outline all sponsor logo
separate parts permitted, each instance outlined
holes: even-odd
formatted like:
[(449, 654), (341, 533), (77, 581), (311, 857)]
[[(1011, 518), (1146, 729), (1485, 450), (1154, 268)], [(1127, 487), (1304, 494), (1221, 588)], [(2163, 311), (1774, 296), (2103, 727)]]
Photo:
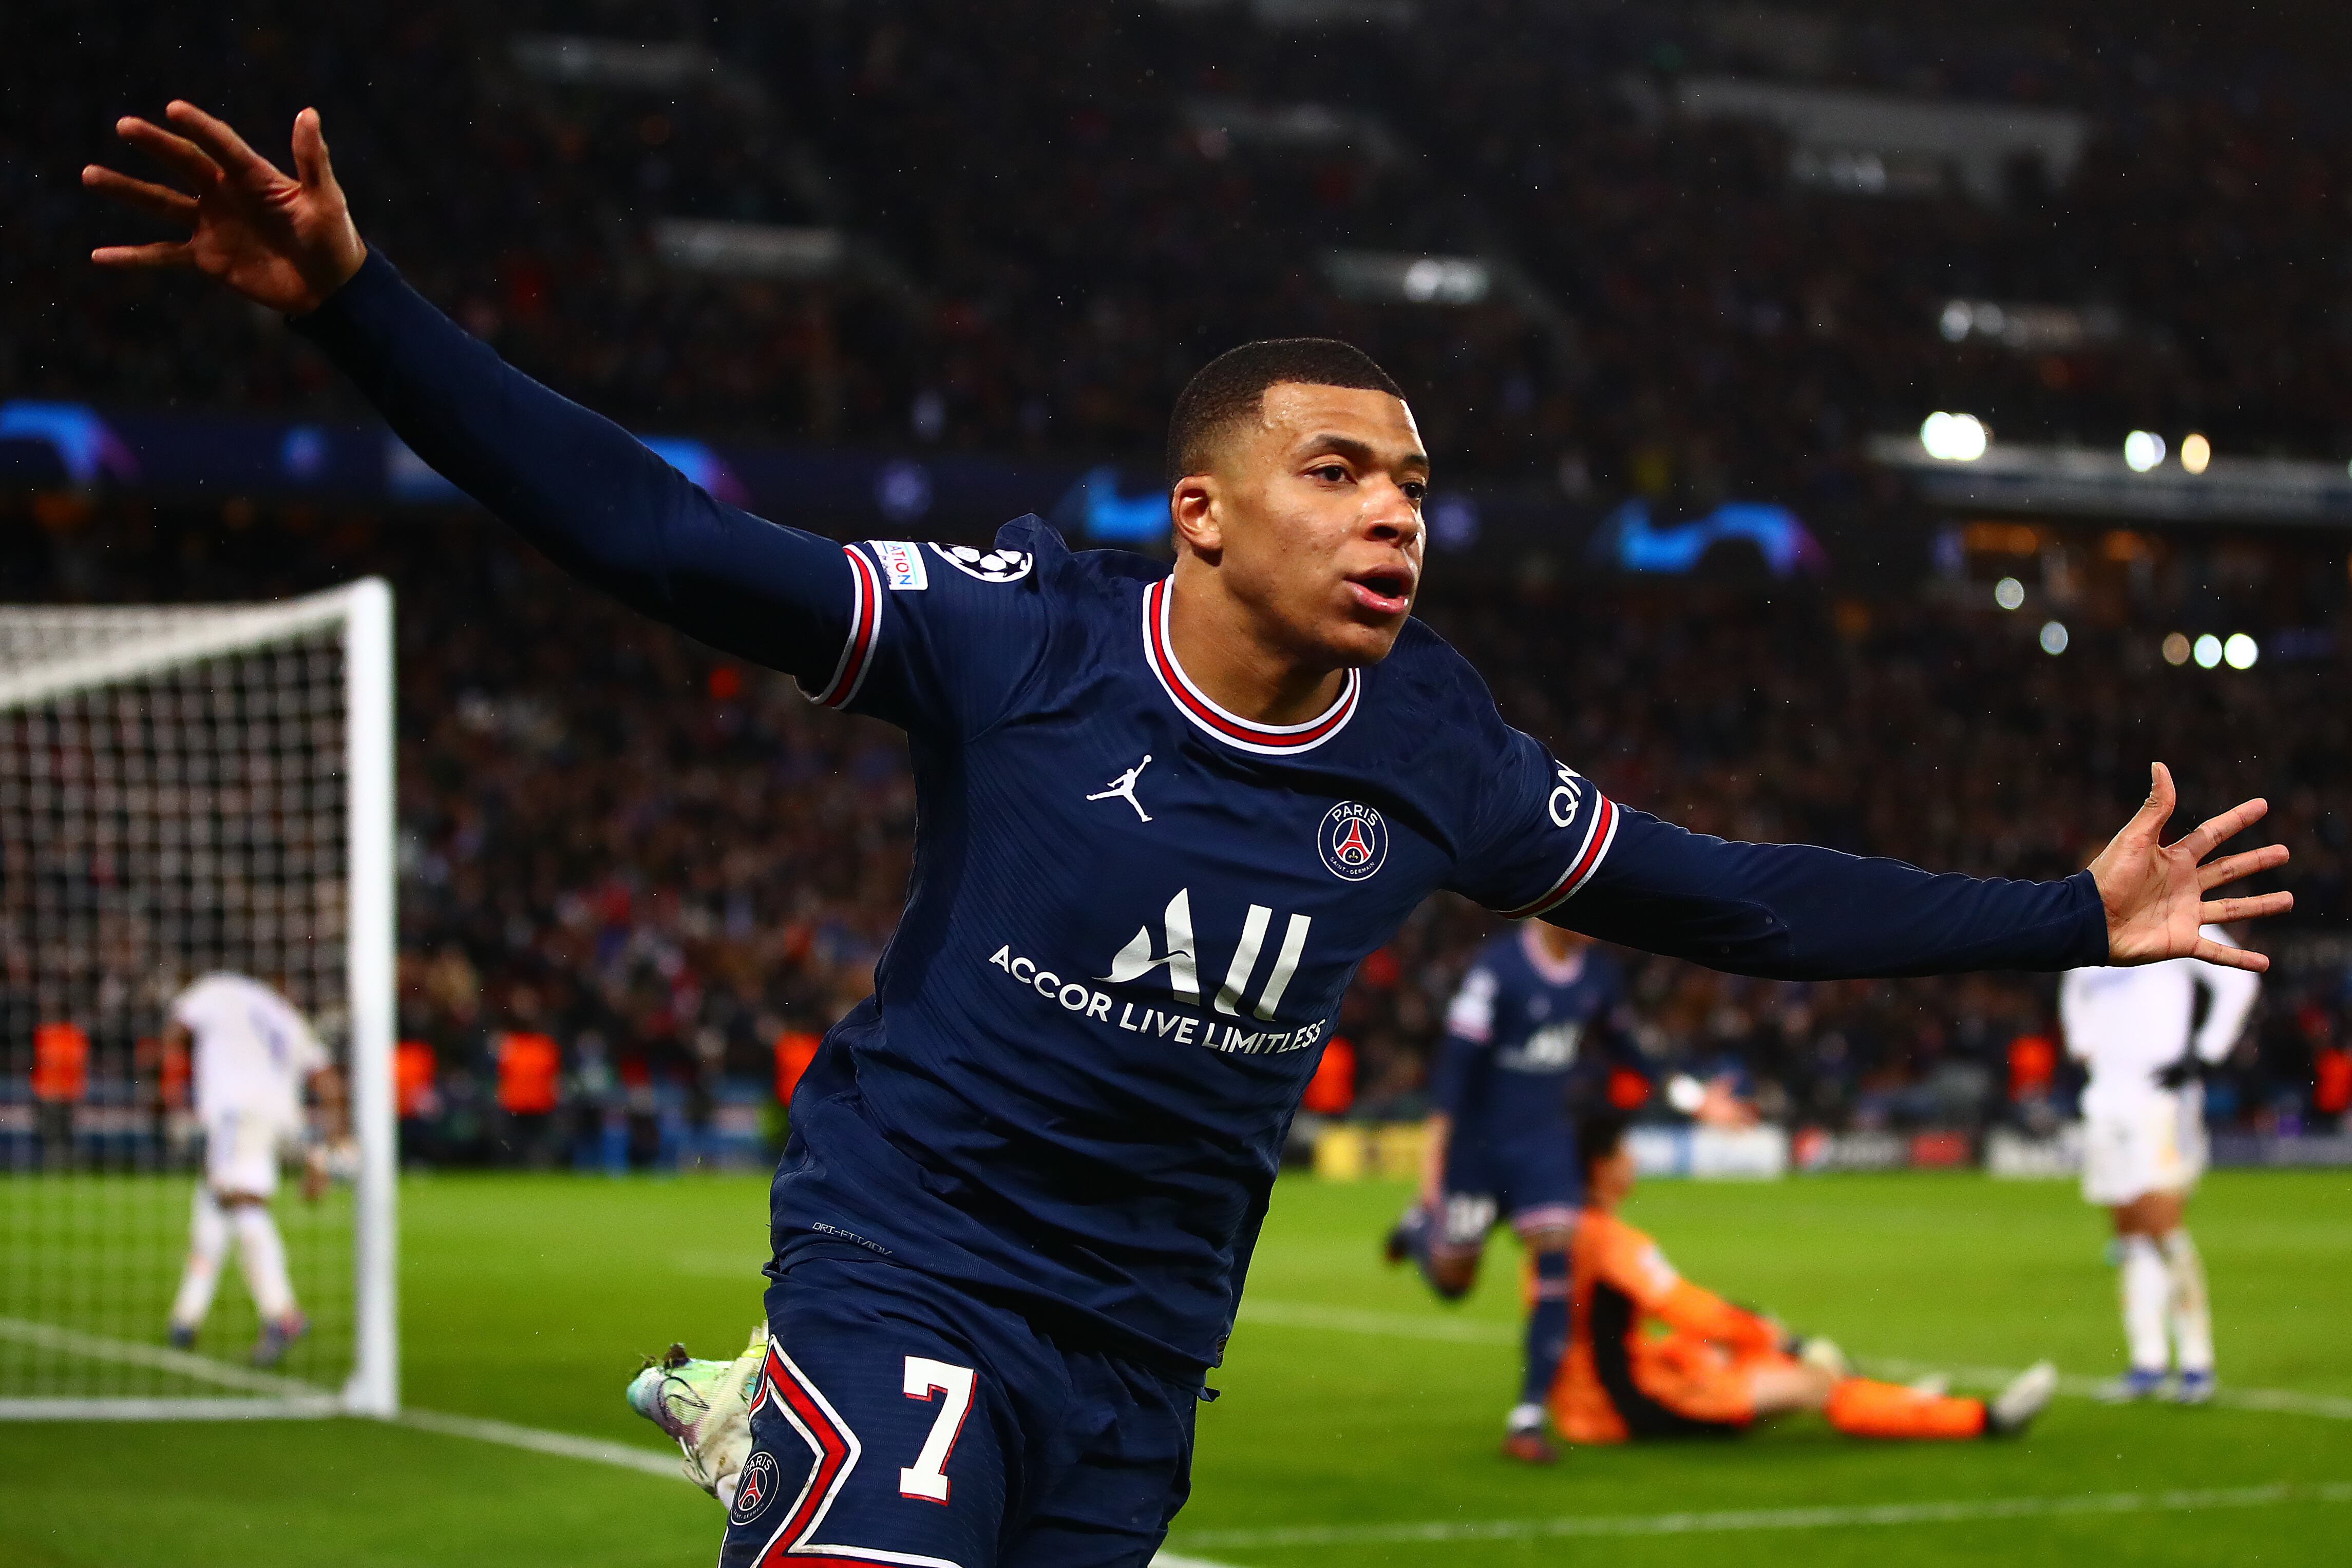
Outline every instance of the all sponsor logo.
[(769, 1452), (761, 1448), (750, 1455), (739, 1475), (735, 1500), (730, 1517), (736, 1524), (746, 1524), (757, 1520), (767, 1509), (782, 1489), (777, 1463)]
[(1210, 982), (1215, 968), (1203, 969), (1203, 945), (1196, 939), (1190, 889), (1178, 889), (1156, 925), (1147, 922), (1113, 956), (1108, 973), (1095, 977), (1103, 985), (1126, 988), (1154, 980), (1165, 981), (1170, 1007), (1132, 995), (1123, 998), (1089, 981), (1066, 976), (1003, 945), (986, 960), (1015, 982), (1076, 1016), (1125, 1031), (1234, 1054), (1276, 1054), (1305, 1050), (1321, 1040), (1326, 1020), (1316, 1019), (1290, 1029), (1277, 1026), (1279, 1006), (1301, 964), (1314, 920), (1302, 913), (1281, 916), (1268, 905), (1249, 904), (1222, 981)]
[(876, 540), (869, 542), (880, 563), (887, 585), (893, 591), (923, 591), (928, 589), (927, 567), (918, 546), (908, 541)]
[(943, 560), (967, 575), (988, 582), (1009, 583), (1025, 577), (1033, 568), (1034, 557), (1028, 552), (1007, 549), (984, 550), (966, 546), (945, 546), (935, 543), (929, 548)]
[(1496, 1052), (1496, 1066), (1506, 1071), (1538, 1073), (1562, 1071), (1574, 1065), (1584, 1028), (1580, 1021), (1565, 1021), (1535, 1030), (1517, 1048)]
[(1325, 818), (1318, 831), (1318, 852), (1328, 869), (1344, 880), (1353, 882), (1366, 880), (1381, 867), (1389, 846), (1389, 832), (1380, 813), (1370, 807), (1344, 801), (1334, 806)]

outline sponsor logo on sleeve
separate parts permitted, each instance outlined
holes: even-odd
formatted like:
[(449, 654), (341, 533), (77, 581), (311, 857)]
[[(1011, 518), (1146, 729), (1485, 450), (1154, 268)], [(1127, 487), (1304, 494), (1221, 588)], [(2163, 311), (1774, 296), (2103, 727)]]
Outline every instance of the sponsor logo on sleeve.
[(1366, 880), (1383, 864), (1389, 843), (1388, 831), (1379, 811), (1367, 806), (1343, 801), (1331, 808), (1318, 830), (1318, 850), (1326, 867), (1341, 879), (1352, 882)]
[(1011, 549), (982, 549), (966, 546), (945, 546), (934, 543), (929, 548), (943, 560), (959, 570), (980, 580), (995, 583), (1010, 583), (1025, 577), (1034, 567), (1034, 556), (1027, 552)]
[(907, 541), (875, 540), (870, 543), (878, 559), (887, 587), (895, 591), (922, 591), (928, 588), (927, 568), (918, 546)]
[(1575, 823), (1580, 810), (1587, 787), (1585, 780), (1572, 769), (1564, 765), (1556, 765), (1556, 777), (1559, 781), (1548, 799), (1548, 812), (1555, 826), (1565, 829)]

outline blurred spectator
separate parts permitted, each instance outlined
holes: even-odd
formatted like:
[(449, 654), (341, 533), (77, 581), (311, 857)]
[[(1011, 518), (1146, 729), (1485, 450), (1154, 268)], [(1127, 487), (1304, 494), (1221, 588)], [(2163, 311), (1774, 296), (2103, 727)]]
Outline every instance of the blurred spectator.
[[(573, 1166), (608, 1171), (748, 1156), (726, 1109), (788, 1093), (821, 1031), (862, 997), (899, 910), (910, 865), (913, 796), (902, 741), (882, 726), (814, 710), (786, 678), (726, 662), (573, 586), (477, 517), (257, 518), (225, 532), (209, 511), (100, 507), (69, 539), (103, 563), (102, 591), (124, 599), (260, 596), (383, 570), (400, 592), (402, 1019), (405, 1069), (437, 1105), (405, 1120), (413, 1154), (461, 1164), (509, 1157), (517, 1118), (552, 1115)], [(2265, 1020), (2212, 1090), (2216, 1119), (2267, 1128), (2338, 1117), (2312, 1100), (2343, 1031), (2342, 962), (2305, 939), (2344, 918), (2347, 826), (2334, 785), (2347, 769), (2346, 653), (2234, 674), (2171, 670), (2126, 625), (2084, 629), (2061, 667), (1990, 606), (1948, 604), (1937, 587), (1879, 594), (1864, 618), (1847, 600), (1675, 586), (1585, 583), (1572, 607), (1457, 567), (1435, 575), (1424, 612), (1488, 674), (1507, 716), (1542, 737), (1622, 800), (1720, 834), (1812, 841), (1990, 875), (2063, 875), (2137, 803), (2150, 755), (2171, 760), (2186, 797), (2181, 819), (2251, 793), (2273, 800), (2272, 831), (2293, 846), (2296, 916), (2255, 939), (2291, 960), (2266, 988)], [(2050, 981), (2038, 976), (1801, 984), (1751, 980), (1628, 955), (1632, 1025), (1648, 1077), (1738, 1075), (1738, 1095), (1771, 1121), (1835, 1126), (1972, 1125), (2007, 1113), (2032, 1123), (2032, 1082), (2063, 1113), (2063, 1073), (2038, 1080), (2032, 1041), (2049, 1030)], [(1414, 1117), (1443, 1005), (1492, 918), (1456, 897), (1428, 902), (1361, 968), (1338, 1030), (1354, 1046), (1352, 1115)], [(562, 1056), (555, 1109), (517, 1111), (512, 1040), (542, 1034)], [(0, 586), (8, 599), (55, 593), (55, 557), (35, 551)], [(1638, 1101), (1642, 1072), (1611, 1092)], [(2306, 571), (2289, 548), (2275, 575)]]
[[(2216, 1120), (2277, 1129), (2345, 1115), (2342, 961), (2297, 936), (2347, 915), (2352, 652), (2342, 545), (2321, 538), (2028, 535), (2074, 630), (2063, 663), (1980, 602), (1957, 528), (1953, 578), (1920, 586), (1884, 565), (1919, 519), (1861, 458), (1866, 437), (1968, 407), (2011, 439), (2114, 442), (2129, 427), (2205, 431), (2221, 452), (2335, 455), (2352, 418), (2352, 341), (2341, 299), (2352, 167), (2333, 40), (2294, 49), (2114, 6), (2006, 20), (1974, 10), (1825, 19), (1803, 58), (1725, 21), (1733, 11), (1500, 1), (1421, 6), (1413, 26), (1288, 35), (1233, 6), (876, 4), (628, 8), (541, 0), (509, 6), (92, 8), (33, 0), (0, 10), (0, 57), (42, 62), (0, 85), (0, 197), (16, 221), (1, 257), (0, 396), (358, 413), (359, 402), (282, 324), (171, 277), (93, 275), (88, 246), (132, 235), (78, 188), (118, 113), (195, 97), (277, 150), (296, 107), (319, 103), (364, 231), (430, 295), (527, 371), (636, 425), (814, 442), (1061, 451), (1151, 465), (1174, 391), (1208, 355), (1246, 336), (1326, 331), (1361, 341), (1410, 389), (1441, 471), (1675, 508), (1769, 496), (1857, 544), (1836, 596), (1552, 580), (1542, 554), (1433, 579), (1423, 613), (1486, 673), (1504, 712), (1624, 800), (1706, 832), (1817, 842), (1985, 875), (2061, 876), (2139, 799), (2150, 757), (2175, 767), (2188, 819), (2250, 793), (2268, 796), (2299, 903), (2262, 1023), (2208, 1095)], [(62, 494), (0, 502), (0, 588), (9, 599), (248, 599), (382, 570), (401, 585), (401, 966), (404, 1136), (433, 1160), (494, 1160), (526, 1116), (588, 1170), (719, 1158), (730, 1104), (788, 1095), (800, 1048), (866, 992), (909, 874), (913, 789), (894, 732), (812, 711), (785, 679), (732, 664), (574, 589), (472, 517), (223, 511)], [(1789, 986), (1634, 957), (1628, 973), (1651, 1076), (1735, 1072), (1760, 1114), (1787, 1123), (1885, 1127), (2063, 1113), (2066, 1076), (2026, 1071), (2048, 1024), (2048, 982), (2028, 976)], [(1675, 111), (1679, 85), (1713, 74), (2079, 110), (2090, 137), (2066, 180), (2018, 168), (1994, 201), (1947, 180), (1874, 197), (1805, 183), (1780, 131)], [(1440, 897), (1366, 963), (1342, 1009), (1355, 1114), (1415, 1116), (1435, 1020), (1489, 917)], [(667, 267), (653, 235), (665, 217), (838, 228), (852, 264), (824, 278), (721, 277)], [(1486, 258), (1496, 286), (1461, 306), (1343, 298), (1327, 268), (1334, 248)], [(705, 63), (667, 85), (548, 80), (516, 41), (547, 32), (691, 44)], [(2114, 332), (2032, 352), (1938, 328), (1955, 297), (2100, 308)], [(2158, 664), (2147, 628), (2301, 628), (2308, 657), (2210, 677)], [(514, 1031), (551, 1040), (562, 1061), (553, 1110), (501, 1108)]]
[[(7, 84), (0, 128), (0, 196), (17, 217), (0, 277), (19, 309), (0, 347), (0, 393), (110, 401), (358, 407), (320, 361), (275, 322), (171, 277), (92, 277), (86, 251), (126, 221), (86, 200), (75, 178), (120, 113), (194, 96), (278, 152), (295, 108), (318, 103), (364, 232), (462, 321), (535, 375), (639, 424), (851, 442), (1058, 449), (1151, 461), (1176, 387), (1209, 354), (1247, 336), (1323, 331), (1360, 340), (1410, 388), (1442, 469), (1707, 505), (1732, 490), (1840, 514), (1875, 504), (1859, 443), (1944, 407), (1974, 409), (2011, 439), (2118, 440), (2130, 428), (2206, 432), (2221, 451), (2331, 454), (2352, 416), (2352, 340), (2336, 329), (2351, 156), (2336, 99), (2344, 59), (2332, 37), (2174, 24), (2144, 9), (1820, 18), (1810, 56), (1774, 55), (1717, 7), (1570, 6), (1524, 0), (1420, 7), (1413, 26), (1289, 37), (1235, 7), (893, 0), (852, 7), (718, 4), (630, 12), (554, 0), (509, 6), (115, 8), (29, 0), (0, 12), (0, 57), (44, 63)], [(1810, 183), (1781, 131), (1675, 112), (1678, 83), (1716, 75), (2077, 110), (2091, 135), (2065, 178), (2021, 166), (1992, 198), (1938, 174), (1895, 193)], [(725, 277), (666, 265), (654, 230), (670, 217), (835, 228), (856, 236), (845, 267), (821, 277)], [(1344, 298), (1326, 274), (1333, 248), (1479, 257), (1496, 265), (1485, 297), (1454, 306)], [(551, 79), (517, 44), (548, 33), (687, 45), (709, 63), (668, 81)], [(2095, 309), (2113, 329), (2044, 346), (1949, 339), (1937, 323), (1955, 297)]]

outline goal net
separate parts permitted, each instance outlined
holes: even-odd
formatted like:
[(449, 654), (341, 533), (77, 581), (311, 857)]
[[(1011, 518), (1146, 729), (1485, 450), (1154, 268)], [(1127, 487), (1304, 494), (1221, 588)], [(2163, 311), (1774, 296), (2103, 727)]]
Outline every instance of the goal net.
[[(0, 606), (0, 1418), (180, 1417), (394, 1412), (397, 1397), (394, 1330), (393, 791), (391, 593), (372, 580), (301, 600), (262, 605), (92, 608)], [(270, 1205), (306, 1333), (267, 1365), (256, 1364), (262, 1323), (250, 1295), (251, 1228), (232, 1209), (215, 1297), (189, 1344), (168, 1333), (213, 1139), (226, 1149), (229, 1124), (200, 1117), (190, 1049), (166, 1030), (172, 1000), (197, 978), (226, 971), (277, 988), (310, 1022), (348, 1090), (350, 1142), (338, 1144), (326, 1192), (305, 1201), (303, 1127), (277, 1118), (247, 1165), (286, 1171)], [(305, 1098), (309, 1136), (329, 1114)]]

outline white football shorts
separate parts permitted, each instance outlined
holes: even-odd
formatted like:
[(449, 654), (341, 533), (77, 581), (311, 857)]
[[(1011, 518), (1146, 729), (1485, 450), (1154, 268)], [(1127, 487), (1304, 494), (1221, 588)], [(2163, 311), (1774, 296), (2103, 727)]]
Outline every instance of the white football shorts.
[(2154, 1091), (2126, 1108), (2087, 1115), (2084, 1124), (2082, 1190), (2085, 1201), (2102, 1207), (2122, 1206), (2151, 1192), (2187, 1194), (2200, 1179), (2207, 1164), (2207, 1140), (2203, 1123), (2201, 1091), (2192, 1087), (2176, 1091)]
[(206, 1124), (205, 1165), (207, 1184), (215, 1194), (239, 1194), (268, 1197), (274, 1196), (279, 1180), (279, 1148), (286, 1130), (277, 1118), (228, 1110), (217, 1114)]

